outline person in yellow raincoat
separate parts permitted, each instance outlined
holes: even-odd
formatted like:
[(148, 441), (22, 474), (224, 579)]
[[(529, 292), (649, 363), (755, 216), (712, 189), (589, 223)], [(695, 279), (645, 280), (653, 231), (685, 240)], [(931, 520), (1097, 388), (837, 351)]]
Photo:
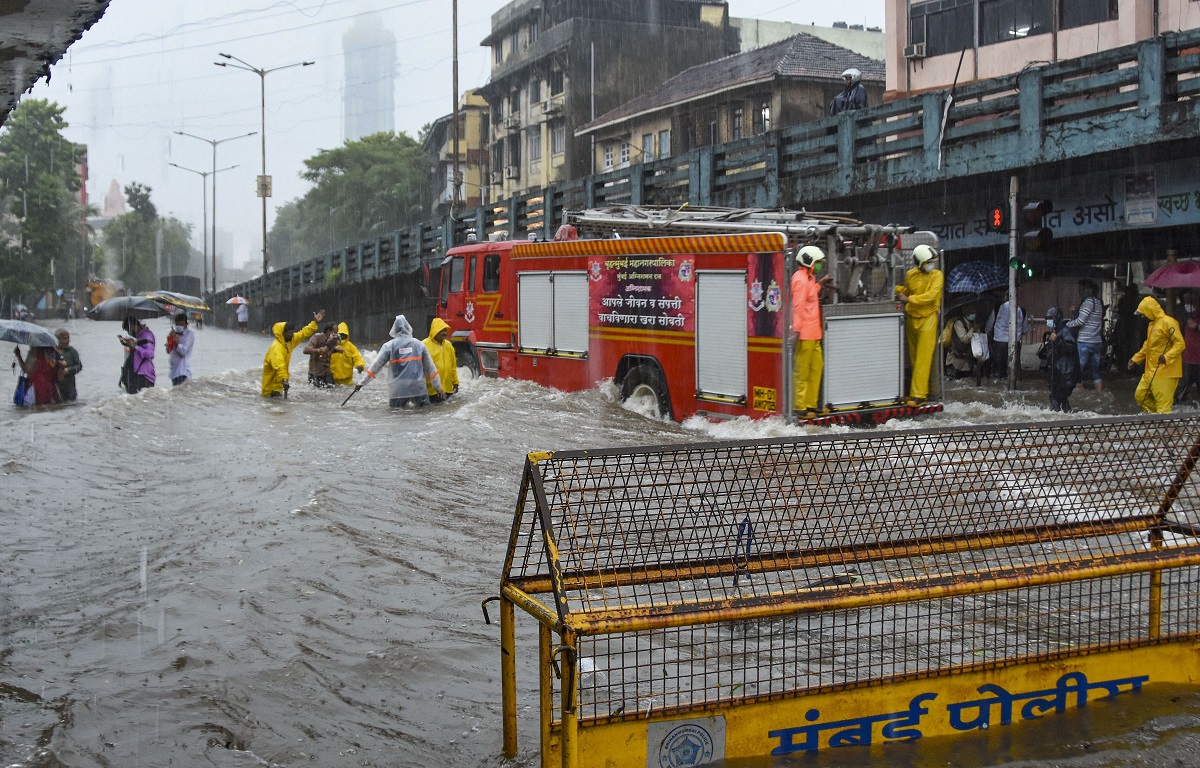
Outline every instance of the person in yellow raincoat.
[[(435, 317), (431, 324), (429, 336), (422, 341), (428, 350), (438, 370), (441, 382), (446, 398), (458, 392), (459, 386), (456, 355), (453, 343), (448, 340), (449, 326), (444, 320)], [(427, 382), (428, 393), (432, 399), (439, 394), (434, 387), (432, 382)]]
[(801, 418), (811, 419), (824, 413), (818, 404), (823, 373), (823, 322), (820, 303), (821, 290), (831, 279), (830, 274), (818, 279), (815, 275), (827, 257), (819, 247), (809, 245), (802, 248), (797, 255), (798, 266), (791, 279), (792, 337), (794, 343), (793, 388), (793, 408)]
[(264, 358), (261, 393), (263, 397), (274, 397), (285, 396), (289, 388), (290, 370), (290, 358), (292, 350), (304, 342), (318, 330), (318, 324), (324, 317), (325, 311), (321, 310), (314, 314), (314, 320), (298, 331), (294, 331), (288, 322), (277, 322), (272, 327), (273, 341)]
[(341, 351), (334, 352), (330, 357), (329, 364), (335, 385), (346, 386), (355, 386), (353, 374), (356, 369), (360, 374), (365, 368), (365, 362), (356, 346), (350, 342), (348, 325), (344, 322), (340, 322), (337, 327), (337, 334), (341, 340), (337, 343)]
[(896, 298), (904, 304), (906, 316), (906, 336), (911, 372), (908, 405), (915, 406), (924, 403), (928, 397), (933, 357), (938, 339), (938, 321), (944, 281), (943, 274), (937, 267), (937, 252), (930, 246), (922, 244), (915, 247), (913, 251), (914, 266), (906, 273), (904, 285), (895, 287)]
[(1130, 369), (1139, 364), (1145, 363), (1144, 372), (1135, 390), (1135, 400), (1144, 411), (1150, 413), (1171, 413), (1176, 388), (1183, 373), (1182, 358), (1185, 342), (1178, 322), (1165, 312), (1157, 300), (1151, 296), (1145, 296), (1139, 304), (1136, 313), (1147, 317), (1150, 322), (1145, 343), (1127, 364)]

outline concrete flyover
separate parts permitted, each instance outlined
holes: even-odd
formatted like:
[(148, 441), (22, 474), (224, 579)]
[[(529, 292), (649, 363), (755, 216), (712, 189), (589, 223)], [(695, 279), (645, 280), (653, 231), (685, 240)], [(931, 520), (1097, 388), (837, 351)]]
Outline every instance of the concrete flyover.
[(4, 123), (22, 94), (42, 77), (48, 75), (50, 66), (61, 58), (69, 46), (80, 38), (83, 33), (102, 17), (111, 0), (0, 0), (0, 126)]

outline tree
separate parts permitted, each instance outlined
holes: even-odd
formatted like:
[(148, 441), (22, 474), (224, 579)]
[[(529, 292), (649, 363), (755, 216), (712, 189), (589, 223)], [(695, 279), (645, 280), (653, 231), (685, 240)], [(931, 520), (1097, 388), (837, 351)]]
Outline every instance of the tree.
[(331, 243), (336, 247), (378, 237), (398, 228), (417, 223), (424, 219), (429, 199), (429, 159), (419, 143), (404, 133), (378, 133), (345, 143), (342, 147), (322, 151), (305, 161), (306, 169), (301, 176), (315, 185), (300, 200), (287, 203), (279, 209), (271, 235), (272, 263), (279, 267), (313, 258), (325, 252)]
[(64, 107), (44, 100), (24, 99), (11, 114), (0, 136), (0, 194), (4, 203), (2, 211), (19, 219), (18, 246), (0, 249), (0, 289), (11, 295), (23, 295), (52, 286), (51, 264), (73, 262), (78, 249), (80, 220), (72, 218), (80, 209), (76, 193), (82, 188), (76, 166), (83, 150), (61, 136), (68, 123), (63, 119)]
[(151, 188), (135, 182), (124, 188), (132, 210), (110, 222), (103, 231), (103, 254), (110, 267), (110, 276), (121, 280), (130, 292), (135, 293), (159, 289), (161, 274), (182, 274), (188, 272), (192, 256), (190, 242), (191, 226), (173, 217), (160, 218), (150, 196)]

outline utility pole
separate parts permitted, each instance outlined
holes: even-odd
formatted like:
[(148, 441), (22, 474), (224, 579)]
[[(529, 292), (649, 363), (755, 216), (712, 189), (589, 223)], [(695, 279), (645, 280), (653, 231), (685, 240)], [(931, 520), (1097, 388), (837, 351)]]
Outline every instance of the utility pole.
[(1019, 185), (1017, 176), (1013, 174), (1010, 178), (1009, 193), (1010, 220), (1009, 243), (1009, 268), (1008, 301), (1009, 311), (1007, 319), (997, 318), (996, 322), (1007, 322), (1009, 326), (1008, 360), (1006, 361), (1008, 368), (1007, 383), (1009, 392), (1016, 390), (1017, 369), (1020, 363), (1018, 355), (1018, 329), (1017, 316), (1018, 312), (1017, 275), (1018, 256), (1017, 249), (1017, 214)]
[(461, 191), (462, 181), (460, 170), (459, 142), (460, 138), (459, 123), (460, 118), (459, 97), (458, 42), (458, 0), (452, 0), (452, 55), (453, 61), (452, 70), (453, 106), (452, 118), (453, 196), (451, 208), (452, 214), (459, 211), (462, 199)]

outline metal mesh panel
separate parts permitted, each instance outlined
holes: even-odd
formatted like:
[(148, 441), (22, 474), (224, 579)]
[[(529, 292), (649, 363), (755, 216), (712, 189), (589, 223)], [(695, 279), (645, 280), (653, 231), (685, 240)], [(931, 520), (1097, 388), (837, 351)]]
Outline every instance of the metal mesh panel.
[(805, 438), (546, 454), (528, 462), (504, 581), (520, 592), (548, 595), (544, 617), (558, 612), (560, 632), (569, 626), (578, 652), (581, 717), (629, 717), (726, 701), (834, 688), (1200, 636), (1200, 490), (1190, 472), (1200, 454), (1200, 419), (1134, 418)]
[[(1149, 642), (1147, 609), (1150, 574), (1079, 581), (1033, 589), (1011, 590), (968, 596), (890, 604), (854, 610), (804, 613), (770, 619), (727, 622), (580, 638), (580, 714), (581, 718), (631, 716), (743, 699), (777, 696), (998, 664), (1017, 659), (1055, 659), (1088, 651)], [(1169, 632), (1176, 637), (1199, 632), (1200, 578), (1193, 567), (1165, 572), (1164, 614), (1174, 615)]]
[[(1200, 433), (1195, 419), (1139, 419), (982, 429), (898, 432), (851, 438), (826, 437), (612, 451), (560, 452), (537, 465), (572, 613), (666, 604), (676, 606), (749, 596), (764, 597), (811, 589), (838, 574), (875, 585), (982, 571), (993, 572), (1145, 552), (1145, 531)], [(508, 579), (549, 575), (539, 527), (529, 504)], [(1179, 490), (1172, 517), (1191, 521), (1200, 501), (1195, 482), (1188, 478)], [(1028, 539), (1021, 546), (995, 546)]]

